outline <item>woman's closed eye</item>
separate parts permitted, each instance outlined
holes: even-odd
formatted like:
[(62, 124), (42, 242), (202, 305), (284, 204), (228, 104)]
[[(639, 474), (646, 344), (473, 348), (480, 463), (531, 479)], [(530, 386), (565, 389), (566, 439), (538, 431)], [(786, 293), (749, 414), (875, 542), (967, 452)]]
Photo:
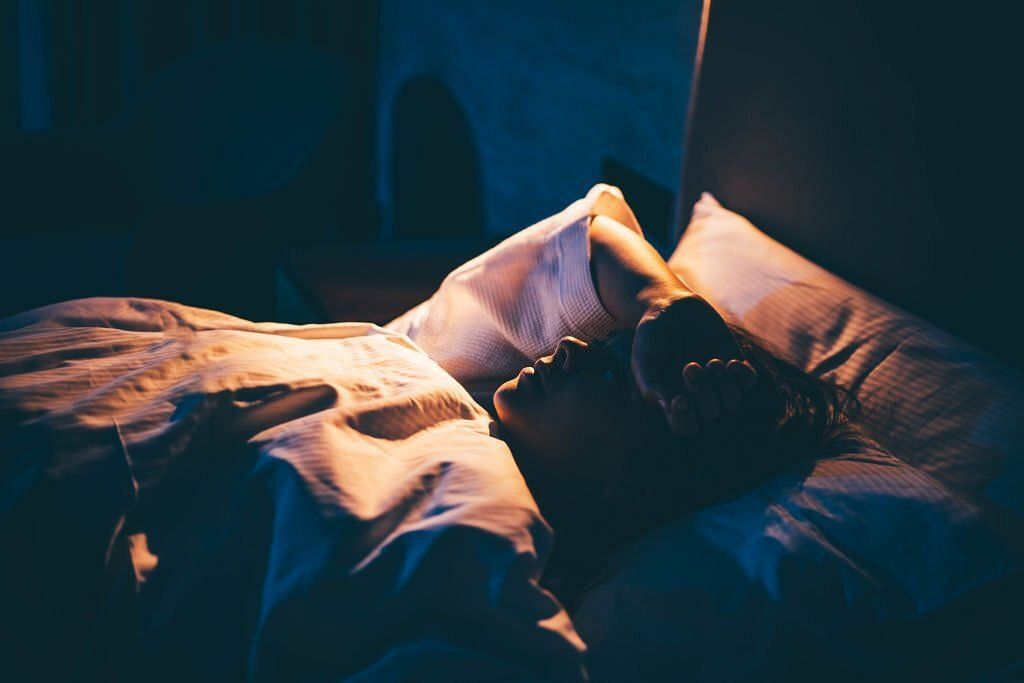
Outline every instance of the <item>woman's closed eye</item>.
[(620, 390), (623, 388), (621, 378), (618, 372), (612, 368), (606, 368), (602, 369), (598, 368), (590, 369), (582, 367), (581, 372), (588, 372), (596, 374), (613, 389)]
[(589, 351), (593, 354), (593, 371), (598, 373), (604, 381), (613, 387), (621, 390), (626, 389), (627, 385), (624, 374), (628, 370), (621, 364), (620, 360), (607, 344), (602, 342), (595, 342), (590, 345)]
[(604, 341), (596, 341), (589, 344), (573, 337), (564, 337), (558, 344), (550, 356), (540, 358), (534, 365), (535, 372), (541, 377), (546, 392), (555, 389), (567, 378), (577, 374), (595, 376), (616, 394), (627, 394), (629, 387), (624, 374), (626, 370), (622, 365), (622, 360)]

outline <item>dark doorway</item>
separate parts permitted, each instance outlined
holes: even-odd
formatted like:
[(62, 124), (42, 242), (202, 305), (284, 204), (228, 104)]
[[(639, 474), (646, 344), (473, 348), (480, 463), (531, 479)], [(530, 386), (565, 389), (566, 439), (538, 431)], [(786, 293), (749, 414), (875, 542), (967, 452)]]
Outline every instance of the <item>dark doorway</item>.
[(470, 236), (483, 232), (484, 226), (480, 172), (475, 143), (464, 112), (447, 85), (434, 77), (416, 77), (407, 82), (398, 94), (394, 108), (392, 135), (392, 173), (394, 236), (401, 238), (446, 238)]

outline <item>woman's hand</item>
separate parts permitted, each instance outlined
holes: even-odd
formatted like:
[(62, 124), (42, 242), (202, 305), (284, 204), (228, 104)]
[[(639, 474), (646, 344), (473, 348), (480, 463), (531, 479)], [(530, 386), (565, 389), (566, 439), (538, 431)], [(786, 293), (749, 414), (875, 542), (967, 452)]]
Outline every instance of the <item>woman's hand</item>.
[(754, 368), (745, 359), (729, 328), (711, 305), (688, 289), (641, 234), (607, 215), (595, 215), (590, 224), (591, 264), (592, 277), (603, 306), (623, 329), (636, 329), (632, 354), (632, 372), (643, 397), (647, 402), (661, 407), (671, 429), (680, 436), (690, 436), (698, 431), (701, 423), (713, 421), (724, 413), (738, 410), (746, 393), (752, 389), (757, 378)]
[(632, 372), (644, 401), (660, 407), (672, 431), (679, 436), (691, 436), (699, 432), (700, 424), (713, 421), (725, 414), (732, 414), (739, 410), (747, 393), (756, 385), (757, 373), (743, 354), (731, 332), (715, 309), (702, 298), (688, 291), (681, 291), (650, 303), (636, 328), (632, 354)]

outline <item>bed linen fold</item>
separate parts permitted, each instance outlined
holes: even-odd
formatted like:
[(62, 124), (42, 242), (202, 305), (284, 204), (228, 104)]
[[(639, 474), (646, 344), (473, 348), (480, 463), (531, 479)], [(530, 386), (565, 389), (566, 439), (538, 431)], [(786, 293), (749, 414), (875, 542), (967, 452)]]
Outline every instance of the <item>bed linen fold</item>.
[[(344, 323), (309, 327), (256, 323), (166, 302), (132, 299), (92, 299), (50, 306), (0, 322), (0, 422), (5, 446), (0, 506), (5, 547), (16, 552), (5, 563), (5, 655), (33, 674), (128, 674), (141, 667), (154, 676), (344, 679), (386, 659), (391, 646), (418, 641), (422, 658), (437, 659), (421, 643), (439, 641), (454, 651), (472, 653), (481, 675), (581, 680), (581, 644), (560, 604), (537, 583), (552, 538), (505, 444), (492, 435), (493, 422), (456, 381), (405, 336), (373, 325)], [(39, 646), (75, 655), (46, 660)], [(108, 630), (105, 637), (89, 638), (99, 624)]]

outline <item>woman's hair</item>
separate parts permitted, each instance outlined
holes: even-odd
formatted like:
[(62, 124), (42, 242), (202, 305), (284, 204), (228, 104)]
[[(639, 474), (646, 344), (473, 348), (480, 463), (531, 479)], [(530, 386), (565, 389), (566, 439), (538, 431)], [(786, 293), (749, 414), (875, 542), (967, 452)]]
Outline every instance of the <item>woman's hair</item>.
[(749, 491), (764, 479), (800, 461), (804, 461), (836, 453), (862, 439), (854, 423), (861, 409), (856, 397), (842, 387), (805, 372), (755, 336), (736, 326), (729, 326), (740, 347), (759, 375), (754, 390), (744, 395), (741, 411), (701, 425), (697, 435), (683, 439), (672, 434), (660, 413), (651, 416), (648, 438), (625, 459), (621, 493), (633, 535), (688, 511)]
[(736, 414), (723, 416), (710, 423), (701, 423), (697, 436), (682, 438), (671, 433), (660, 409), (644, 405), (646, 436), (621, 460), (622, 468), (614, 499), (604, 501), (600, 519), (577, 531), (581, 538), (557, 546), (551, 563), (561, 575), (557, 595), (570, 610), (584, 590), (596, 580), (610, 556), (645, 532), (686, 513), (750, 491), (762, 481), (799, 462), (836, 453), (862, 439), (854, 424), (861, 408), (855, 397), (843, 388), (806, 372), (740, 327), (729, 326), (742, 351), (759, 375), (754, 389), (744, 394), (742, 407)]

